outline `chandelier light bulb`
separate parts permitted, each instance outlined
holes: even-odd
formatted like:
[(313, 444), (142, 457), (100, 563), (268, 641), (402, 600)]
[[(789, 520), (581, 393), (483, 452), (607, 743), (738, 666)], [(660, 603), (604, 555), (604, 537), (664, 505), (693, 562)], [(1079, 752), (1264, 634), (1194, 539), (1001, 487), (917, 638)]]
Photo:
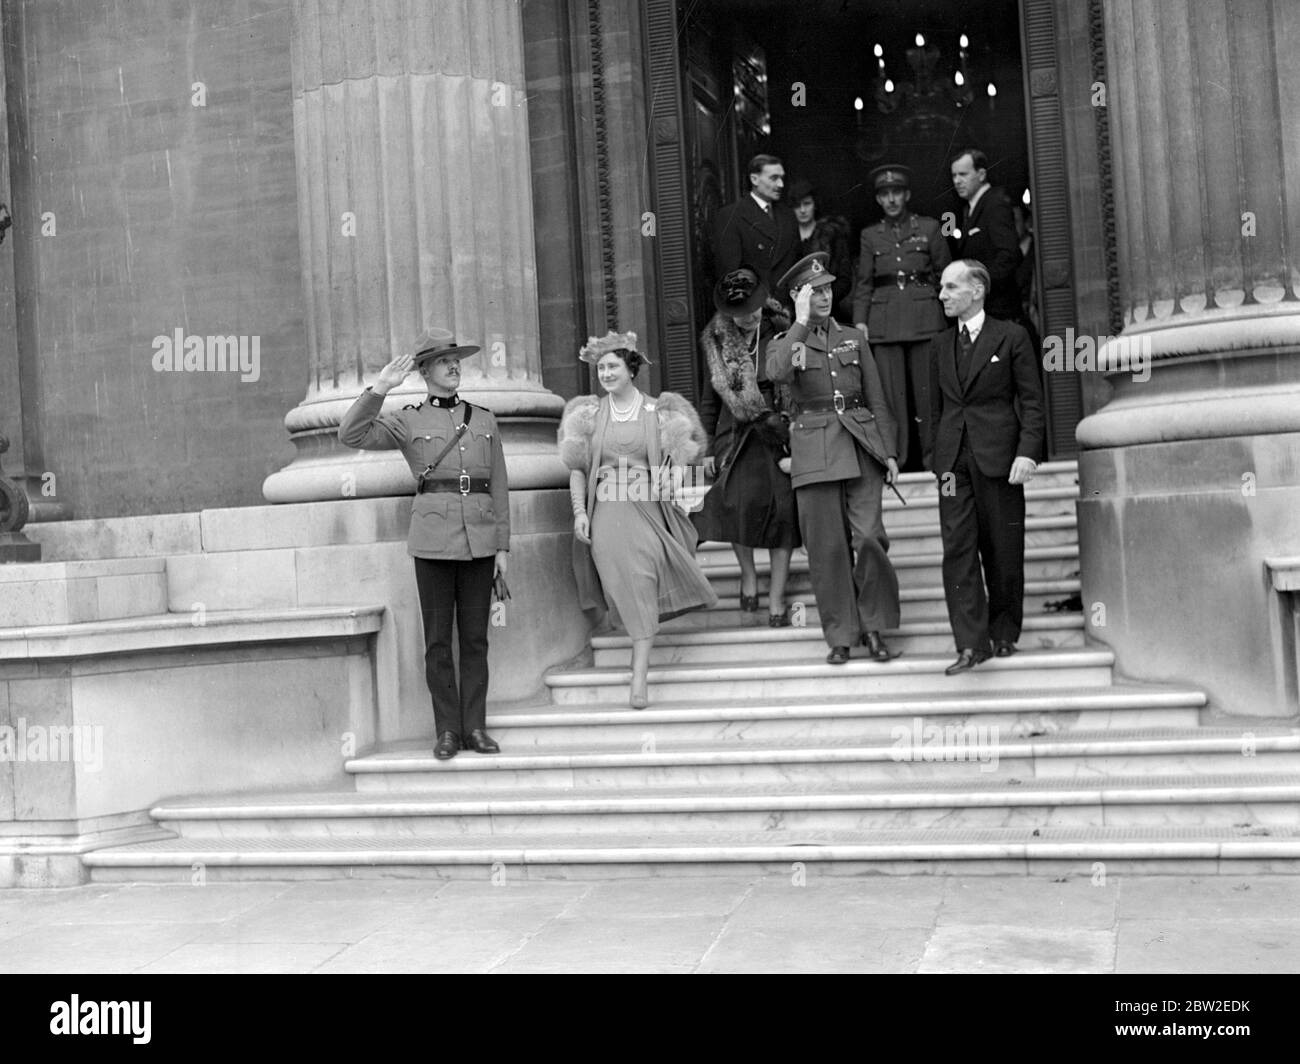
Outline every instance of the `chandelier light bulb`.
[(960, 38), (959, 44), (961, 49), (965, 49), (969, 47), (969, 39), (967, 35), (963, 33)]
[(855, 111), (862, 112), (864, 105), (863, 99), (859, 96), (855, 98), (854, 103), (854, 107)]
[(993, 82), (989, 82), (987, 89), (987, 95), (991, 98), (996, 97), (997, 93), (997, 89)]
[(873, 52), (875, 57), (879, 58), (883, 58), (883, 48), (881, 44), (877, 43), (874, 46)]
[(886, 93), (892, 93), (894, 90), (894, 84), (892, 79), (886, 79), (884, 87)]
[(1026, 188), (1022, 196), (1022, 204), (1027, 207), (1031, 205), (1031, 197), (1030, 190)]
[(965, 80), (961, 71), (956, 71), (954, 75), (954, 80), (957, 87), (962, 87)]
[(925, 38), (921, 33), (917, 33), (915, 39), (916, 46), (919, 48), (925, 48)]

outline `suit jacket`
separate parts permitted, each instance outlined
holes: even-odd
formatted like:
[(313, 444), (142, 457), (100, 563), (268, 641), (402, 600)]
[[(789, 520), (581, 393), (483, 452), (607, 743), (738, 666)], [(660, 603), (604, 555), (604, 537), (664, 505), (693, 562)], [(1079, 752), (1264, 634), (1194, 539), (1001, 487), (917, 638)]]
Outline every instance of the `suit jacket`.
[(985, 299), (984, 308), (987, 314), (1007, 320), (1019, 320), (1023, 314), (1021, 298), (1016, 279), (1016, 272), (1022, 260), (1010, 199), (1003, 188), (990, 187), (961, 224), (961, 238), (957, 241), (955, 258), (977, 259), (990, 271), (991, 289)]
[[(889, 457), (897, 457), (896, 426), (888, 406), (873, 357), (860, 333), (829, 318), (823, 329), (814, 331), (796, 322), (789, 331), (774, 338), (767, 348), (767, 372), (772, 381), (789, 382), (794, 414), (790, 428), (791, 474), (794, 489), (813, 483), (857, 479), (861, 474), (856, 450), (860, 447), (884, 468)], [(862, 396), (867, 406), (843, 411), (802, 411), (804, 404), (832, 402), (836, 390), (846, 397)], [(794, 365), (802, 352), (803, 369)]]
[(970, 375), (964, 386), (957, 377), (957, 327), (951, 328), (930, 340), (931, 402), (930, 439), (931, 468), (939, 477), (953, 469), (964, 428), (978, 468), (987, 477), (1007, 477), (1016, 456), (1038, 459), (1044, 443), (1045, 417), (1041, 384), (1034, 353), (1027, 332), (1017, 324), (986, 315), (973, 352)]
[(792, 211), (782, 204), (773, 204), (771, 217), (759, 208), (752, 195), (746, 193), (742, 198), (718, 210), (714, 223), (714, 249), (718, 278), (744, 265), (754, 269), (773, 295), (783, 302), (788, 302), (788, 295), (776, 291), (776, 281), (798, 261), (800, 241), (797, 222)]
[[(506, 467), (499, 430), (492, 412), (474, 405), (466, 432), (443, 458), (432, 475), (437, 478), (455, 478), (462, 474), (490, 480), (490, 493), (433, 492), (414, 495), (408, 537), (408, 552), (415, 557), (440, 560), (469, 560), (493, 555), (498, 550), (510, 549), (510, 518)], [(417, 479), (453, 437), (468, 403), (453, 410), (432, 407), (428, 402), (407, 405), (395, 413), (381, 413), (384, 398), (367, 387), (343, 417), (337, 435), (345, 446), (364, 449), (400, 449)]]

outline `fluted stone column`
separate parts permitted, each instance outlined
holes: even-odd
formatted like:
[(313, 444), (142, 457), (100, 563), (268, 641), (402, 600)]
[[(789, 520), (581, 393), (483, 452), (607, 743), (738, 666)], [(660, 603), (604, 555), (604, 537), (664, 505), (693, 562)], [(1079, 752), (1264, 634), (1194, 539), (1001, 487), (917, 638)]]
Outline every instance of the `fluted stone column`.
[(1192, 680), (1208, 688), (1214, 711), (1278, 717), (1297, 713), (1294, 663), (1288, 667), (1277, 594), (1266, 579), (1264, 558), (1297, 553), (1300, 540), (1300, 207), (1300, 70), (1291, 59), (1300, 44), (1300, 6), (1285, 0), (1184, 3), (1117, 0), (1106, 5), (1107, 108), (1113, 148), (1119, 273), (1125, 326), (1119, 342), (1108, 345), (1113, 399), (1079, 425), (1081, 500), (1079, 508), (1084, 598), (1090, 633), (1115, 648), (1121, 673), (1147, 680)]
[[(450, 327), (461, 342), (480, 344), (483, 353), (465, 362), (462, 395), (491, 408), (501, 421), (512, 489), (561, 486), (567, 477), (555, 454), (555, 427), (563, 402), (542, 385), (520, 9), (516, 0), (293, 0), (293, 100), (303, 283), (307, 310), (308, 394), (285, 420), (298, 453), (290, 465), (266, 479), (263, 494), (274, 503), (409, 493), (410, 474), (395, 452), (359, 453), (342, 449), (334, 438), (341, 416), (380, 368), (430, 326)], [(390, 408), (418, 400), (426, 391), (414, 375), (389, 401)]]

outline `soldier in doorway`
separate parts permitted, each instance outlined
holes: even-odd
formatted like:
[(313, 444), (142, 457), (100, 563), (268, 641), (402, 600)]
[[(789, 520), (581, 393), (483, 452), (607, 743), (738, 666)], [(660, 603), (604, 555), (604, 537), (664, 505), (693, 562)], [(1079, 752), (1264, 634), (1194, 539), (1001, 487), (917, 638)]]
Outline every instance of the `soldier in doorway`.
[(907, 167), (893, 164), (875, 169), (870, 176), (885, 219), (862, 230), (853, 309), (853, 323), (868, 338), (896, 426), (899, 468), (920, 457), (908, 448), (913, 424), (922, 449), (929, 436), (927, 423), (930, 408), (929, 339), (947, 326), (937, 295), (938, 277), (951, 260), (950, 251), (937, 220), (912, 213), (909, 209), (911, 172)]

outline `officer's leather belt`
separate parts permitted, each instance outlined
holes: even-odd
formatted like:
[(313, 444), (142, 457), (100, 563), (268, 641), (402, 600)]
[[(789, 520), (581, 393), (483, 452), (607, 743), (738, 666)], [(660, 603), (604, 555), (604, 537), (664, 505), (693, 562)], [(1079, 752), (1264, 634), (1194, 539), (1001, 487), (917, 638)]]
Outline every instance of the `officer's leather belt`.
[(822, 401), (799, 404), (796, 409), (796, 416), (806, 413), (833, 412), (841, 413), (846, 410), (863, 408), (868, 406), (861, 395), (843, 396), (831, 401)]
[(932, 271), (917, 271), (909, 272), (900, 271), (893, 274), (878, 274), (873, 277), (873, 282), (876, 286), (896, 284), (900, 289), (909, 284), (932, 286), (936, 280)]
[(490, 479), (483, 477), (471, 477), (466, 475), (455, 478), (421, 479), (416, 493), (443, 492), (452, 492), (464, 495), (472, 493), (490, 493)]

